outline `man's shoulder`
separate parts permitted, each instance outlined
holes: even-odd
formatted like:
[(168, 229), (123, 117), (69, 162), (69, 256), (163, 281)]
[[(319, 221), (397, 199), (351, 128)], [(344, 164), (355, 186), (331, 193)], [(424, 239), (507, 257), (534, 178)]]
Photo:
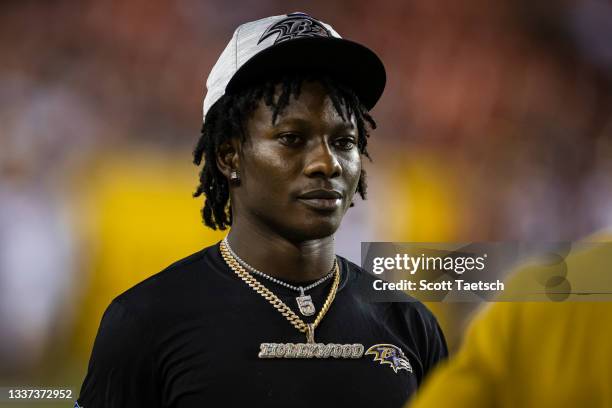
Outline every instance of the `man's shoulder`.
[(189, 288), (193, 288), (199, 278), (205, 275), (204, 267), (205, 259), (210, 251), (214, 250), (214, 246), (210, 246), (202, 249), (177, 261), (133, 286), (117, 296), (113, 301), (124, 305), (129, 309), (136, 311), (142, 310), (163, 302), (186, 295)]
[(375, 282), (382, 280), (380, 277), (369, 272), (360, 266), (344, 258), (340, 257), (346, 264), (350, 272), (352, 284), (359, 292), (366, 302), (378, 305), (382, 307), (390, 307), (398, 311), (408, 318), (413, 319), (423, 320), (429, 324), (437, 323), (437, 320), (433, 313), (420, 301), (414, 297), (402, 291), (394, 291), (391, 293), (386, 293), (382, 294), (374, 289)]

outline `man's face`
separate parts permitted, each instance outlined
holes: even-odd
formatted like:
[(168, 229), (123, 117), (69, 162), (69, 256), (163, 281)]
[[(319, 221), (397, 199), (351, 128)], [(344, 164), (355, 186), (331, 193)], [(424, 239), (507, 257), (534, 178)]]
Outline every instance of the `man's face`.
[(289, 104), (272, 124), (272, 110), (261, 101), (246, 124), (247, 140), (242, 145), (239, 155), (240, 185), (232, 189), (232, 205), (235, 221), (255, 223), (296, 242), (327, 237), (336, 231), (356, 191), (361, 169), (361, 158), (357, 147), (358, 131), (353, 117), (350, 122), (344, 122), (334, 108), (322, 85), (316, 82), (303, 82), (299, 100), (292, 96)]

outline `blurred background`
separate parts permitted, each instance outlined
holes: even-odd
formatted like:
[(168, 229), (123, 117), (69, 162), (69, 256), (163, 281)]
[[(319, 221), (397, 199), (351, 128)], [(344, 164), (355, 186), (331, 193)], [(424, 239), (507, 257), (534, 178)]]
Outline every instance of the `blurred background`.
[[(343, 36), (365, 44), (377, 52), (387, 67), (388, 81), (384, 96), (372, 113), (379, 125), (369, 143), (373, 161), (367, 164), (369, 198), (350, 210), (337, 237), (339, 253), (359, 263), (360, 241), (436, 241), (577, 240), (612, 224), (612, 3), (601, 0), (517, 0), (307, 1), (108, 0), (104, 1), (1, 1), (0, 7), (0, 386), (41, 385), (73, 388), (78, 394), (102, 312), (115, 296), (176, 260), (212, 244), (225, 235), (202, 226), (199, 210), (203, 202), (190, 197), (196, 186), (198, 169), (191, 164), (191, 152), (199, 136), (205, 78), (238, 24), (267, 16), (302, 10), (329, 23)], [(474, 304), (431, 304), (447, 335), (451, 350), (457, 347)]]

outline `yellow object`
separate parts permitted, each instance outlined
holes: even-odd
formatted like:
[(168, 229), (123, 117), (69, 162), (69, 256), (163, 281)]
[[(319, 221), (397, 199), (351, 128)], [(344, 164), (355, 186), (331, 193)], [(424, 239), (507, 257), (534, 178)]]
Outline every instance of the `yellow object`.
[[(475, 407), (612, 407), (612, 303), (575, 301), (557, 302), (490, 303), (472, 323), (457, 354), (432, 373), (409, 406), (413, 408)], [(595, 269), (593, 260), (601, 259), (602, 254), (594, 250), (571, 255), (567, 260), (569, 280), (574, 288), (585, 287), (585, 281), (606, 281), (611, 273), (610, 266)], [(521, 271), (510, 282), (519, 282), (525, 278), (527, 272)], [(529, 277), (535, 271), (529, 269)]]

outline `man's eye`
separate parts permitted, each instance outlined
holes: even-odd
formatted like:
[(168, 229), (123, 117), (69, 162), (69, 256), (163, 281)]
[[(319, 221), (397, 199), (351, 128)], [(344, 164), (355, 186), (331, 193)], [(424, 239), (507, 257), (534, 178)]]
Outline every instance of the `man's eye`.
[(340, 149), (349, 150), (353, 148), (355, 146), (356, 142), (354, 138), (350, 137), (346, 137), (344, 138), (340, 138), (335, 141), (336, 146), (340, 148)]
[(302, 138), (300, 135), (293, 133), (284, 133), (279, 136), (279, 140), (284, 144), (290, 146), (298, 145), (302, 140)]

